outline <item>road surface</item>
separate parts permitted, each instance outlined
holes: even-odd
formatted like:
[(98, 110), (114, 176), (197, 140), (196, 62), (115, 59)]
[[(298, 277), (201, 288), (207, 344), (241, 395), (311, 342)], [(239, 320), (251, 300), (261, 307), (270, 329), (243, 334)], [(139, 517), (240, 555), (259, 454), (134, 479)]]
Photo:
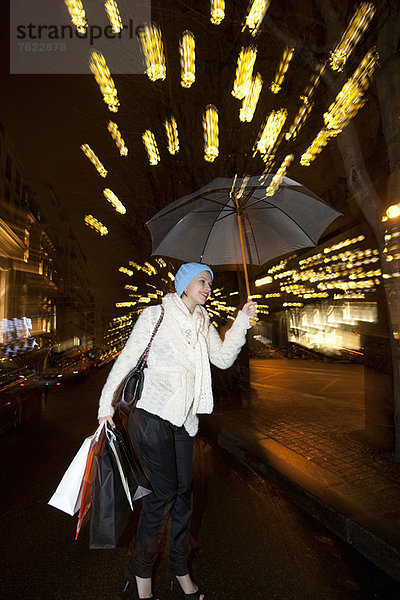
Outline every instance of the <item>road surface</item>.
[[(203, 439), (196, 440), (194, 512), (192, 532), (195, 547), (193, 565), (194, 576), (205, 592), (207, 600), (340, 600), (395, 599), (400, 597), (400, 587), (286, 499), (282, 489), (261, 479), (249, 469)], [(1, 584), (0, 597), (6, 600), (106, 600), (115, 598), (123, 580), (123, 572), (131, 551), (127, 545), (111, 550), (96, 551), (88, 549), (88, 530), (84, 529), (79, 539), (74, 541), (76, 519), (48, 506), (47, 502), (81, 443), (96, 428), (96, 407), (100, 391), (108, 372), (107, 368), (90, 375), (88, 382), (50, 391), (47, 409), (40, 424), (28, 426), (21, 432), (12, 431), (0, 438), (2, 541), (0, 554)], [(163, 543), (162, 554), (155, 580), (155, 591), (162, 600), (183, 597), (175, 591), (170, 593), (165, 579), (166, 563)], [(129, 542), (134, 533), (137, 509), (126, 538)]]

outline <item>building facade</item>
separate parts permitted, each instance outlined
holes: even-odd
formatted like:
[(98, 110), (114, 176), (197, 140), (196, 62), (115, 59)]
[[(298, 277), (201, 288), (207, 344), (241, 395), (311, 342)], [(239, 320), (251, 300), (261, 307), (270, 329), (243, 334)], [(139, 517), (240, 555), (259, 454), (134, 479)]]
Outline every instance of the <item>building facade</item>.
[(0, 122), (0, 344), (15, 346), (16, 351), (23, 348), (34, 338), (39, 343), (51, 343), (58, 342), (67, 345), (81, 345), (88, 348), (103, 339), (103, 319), (96, 314), (95, 300), (91, 292), (90, 279), (86, 259), (53, 190), (47, 186), (29, 182), (25, 177), (15, 149), (4, 128)]
[(0, 343), (24, 345), (30, 337), (39, 337), (43, 334), (55, 336), (56, 324), (56, 301), (59, 283), (55, 268), (55, 260), (56, 248), (53, 240), (44, 229), (41, 223), (39, 210), (33, 199), (32, 191), (22, 174), (22, 169), (13, 146), (0, 122)]

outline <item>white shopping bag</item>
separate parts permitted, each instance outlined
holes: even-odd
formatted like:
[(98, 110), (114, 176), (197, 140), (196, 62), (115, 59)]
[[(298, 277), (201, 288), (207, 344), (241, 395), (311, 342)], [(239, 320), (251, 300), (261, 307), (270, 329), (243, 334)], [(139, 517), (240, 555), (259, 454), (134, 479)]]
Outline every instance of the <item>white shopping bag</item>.
[(64, 475), (59, 484), (55, 492), (49, 501), (48, 504), (72, 516), (79, 510), (81, 500), (82, 486), (82, 481), (84, 474), (89, 451), (92, 440), (99, 434), (104, 425), (104, 421), (92, 436), (87, 437), (84, 441)]

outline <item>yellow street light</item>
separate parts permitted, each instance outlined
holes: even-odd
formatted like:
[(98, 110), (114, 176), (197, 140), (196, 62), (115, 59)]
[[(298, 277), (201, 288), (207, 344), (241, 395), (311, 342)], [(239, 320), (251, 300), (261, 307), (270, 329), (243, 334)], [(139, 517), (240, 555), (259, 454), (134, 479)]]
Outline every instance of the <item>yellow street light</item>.
[(169, 121), (166, 118), (165, 123), (164, 122), (166, 131), (168, 144), (168, 150), (171, 155), (173, 155), (179, 152), (179, 142), (177, 124), (175, 118), (172, 116)]
[(85, 12), (81, 0), (65, 0), (66, 6), (70, 15), (71, 20), (74, 25), (79, 33), (86, 34), (87, 24)]
[(109, 110), (112, 112), (117, 112), (120, 104), (117, 95), (117, 91), (109, 69), (102, 53), (93, 51), (91, 54), (91, 60), (89, 64), (90, 69), (93, 74), (103, 96), (104, 101), (108, 106)]
[(203, 117), (204, 143), (204, 159), (209, 162), (213, 162), (219, 153), (219, 139), (218, 112), (216, 107), (210, 104), (206, 108)]
[(357, 8), (338, 44), (330, 56), (330, 64), (332, 69), (335, 70), (342, 71), (345, 64), (357, 45), (363, 34), (365, 32), (375, 13), (375, 8), (372, 2), (362, 2)]
[(253, 46), (250, 46), (245, 48), (243, 47), (240, 52), (238, 58), (235, 79), (232, 92), (231, 92), (233, 96), (241, 100), (246, 96), (251, 85), (253, 69), (257, 54), (257, 48)]
[(271, 0), (252, 0), (249, 6), (249, 8), (244, 25), (243, 24), (242, 32), (248, 27), (252, 35), (255, 36), (259, 29), (261, 25), (263, 19), (268, 8)]
[(254, 114), (259, 98), (262, 89), (263, 81), (261, 75), (257, 73), (256, 77), (252, 79), (251, 84), (246, 95), (242, 101), (242, 107), (239, 114), (239, 120), (249, 122), (253, 119)]
[(154, 25), (146, 25), (138, 29), (138, 36), (144, 57), (147, 75), (151, 81), (164, 80), (166, 76), (166, 64), (165, 60), (164, 49), (161, 32), (157, 25), (153, 24)]
[(281, 89), (282, 84), (286, 73), (289, 67), (290, 62), (292, 59), (294, 52), (294, 48), (287, 46), (284, 50), (282, 57), (273, 81), (270, 87), (271, 93), (277, 94)]
[(104, 178), (106, 177), (108, 172), (107, 171), (97, 156), (88, 144), (84, 144), (80, 146), (81, 149), (88, 158), (92, 163), (101, 176)]
[(179, 47), (181, 60), (181, 86), (187, 88), (191, 87), (195, 80), (195, 39), (193, 33), (189, 31), (184, 31), (181, 38)]
[(151, 165), (157, 165), (160, 160), (159, 152), (158, 149), (154, 134), (150, 130), (146, 130), (142, 136), (142, 140), (147, 152), (150, 164)]
[(107, 188), (103, 189), (103, 193), (106, 198), (110, 203), (116, 210), (118, 212), (121, 214), (125, 214), (126, 212), (126, 208), (112, 191), (111, 189)]
[(210, 0), (210, 21), (214, 24), (219, 25), (225, 17), (225, 0)]
[(391, 219), (398, 218), (400, 215), (400, 203), (390, 205), (386, 211), (386, 214), (389, 219)]
[(86, 215), (85, 218), (85, 224), (90, 227), (102, 236), (107, 235), (108, 233), (108, 229), (99, 221), (92, 215)]
[(112, 121), (109, 121), (108, 126), (108, 130), (110, 133), (115, 143), (119, 150), (121, 156), (127, 156), (128, 152), (128, 148), (127, 148), (116, 123)]
[(117, 3), (115, 0), (106, 0), (105, 5), (105, 9), (107, 13), (113, 33), (119, 33), (123, 28), (122, 22)]

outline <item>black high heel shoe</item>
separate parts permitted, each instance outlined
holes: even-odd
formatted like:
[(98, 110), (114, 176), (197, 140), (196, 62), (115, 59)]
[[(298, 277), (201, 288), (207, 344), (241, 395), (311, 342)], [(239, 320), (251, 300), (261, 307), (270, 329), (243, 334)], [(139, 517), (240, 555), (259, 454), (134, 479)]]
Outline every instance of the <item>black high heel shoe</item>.
[[(185, 600), (200, 600), (200, 597), (205, 595), (198, 588), (197, 591), (193, 593), (187, 594), (183, 592)], [(183, 591), (178, 579), (169, 569), (168, 573), (168, 577), (170, 581), (170, 590), (172, 591), (175, 583), (177, 584), (179, 588)]]
[[(148, 599), (141, 599), (138, 590), (136, 580), (132, 581), (126, 580), (124, 587), (122, 591), (116, 600), (129, 600), (127, 599), (136, 600), (146, 600)], [(147, 600), (159, 600), (153, 595)]]

